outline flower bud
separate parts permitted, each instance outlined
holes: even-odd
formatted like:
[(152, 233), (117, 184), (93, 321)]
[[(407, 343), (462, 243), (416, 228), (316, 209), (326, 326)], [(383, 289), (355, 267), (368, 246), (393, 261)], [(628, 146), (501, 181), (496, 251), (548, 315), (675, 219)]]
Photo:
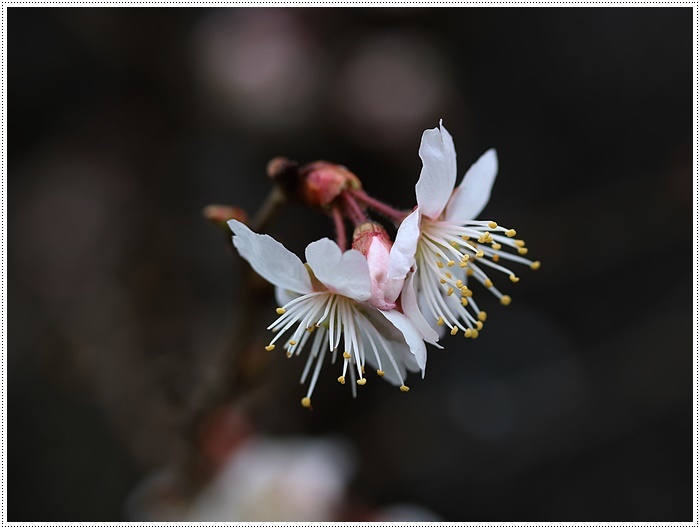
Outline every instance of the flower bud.
[(361, 189), (361, 183), (357, 176), (343, 166), (323, 161), (318, 161), (306, 165), (300, 169), (300, 181), (299, 198), (306, 204), (316, 207), (324, 207), (329, 205), (347, 188)]
[(389, 269), (390, 255), (392, 244), (390, 237), (382, 226), (373, 222), (366, 222), (356, 228), (353, 235), (352, 248), (362, 253), (367, 259), (371, 282), (371, 296), (368, 302), (373, 306), (382, 310), (390, 310), (396, 307), (395, 301), (396, 297), (386, 291), (388, 286), (387, 275)]
[(242, 209), (237, 207), (226, 205), (219, 205), (213, 204), (205, 207), (202, 212), (204, 217), (213, 224), (230, 234), (230, 230), (227, 224), (227, 221), (233, 219), (246, 223), (248, 219), (247, 213)]

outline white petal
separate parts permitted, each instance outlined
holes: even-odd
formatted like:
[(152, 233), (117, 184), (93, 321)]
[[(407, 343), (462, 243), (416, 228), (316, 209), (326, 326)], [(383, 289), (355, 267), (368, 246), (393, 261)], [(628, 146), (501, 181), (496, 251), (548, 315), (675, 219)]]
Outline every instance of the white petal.
[(420, 309), (416, 298), (416, 294), (414, 286), (414, 273), (410, 273), (406, 281), (402, 292), (401, 303), (403, 312), (412, 322), (425, 341), (442, 349), (437, 343), (439, 336), (435, 329), (427, 322)]
[(367, 300), (371, 294), (371, 282), (366, 258), (358, 250), (349, 250), (343, 253), (335, 242), (326, 238), (310, 243), (306, 249), (307, 261), (317, 279), (331, 291), (358, 301)]
[(294, 299), (300, 296), (296, 293), (281, 287), (275, 285), (275, 296), (279, 307), (282, 307)]
[(456, 154), (452, 138), (448, 131), (443, 127), (441, 120), (439, 128), (426, 130), (423, 135), (419, 151), (419, 155), (423, 162), (420, 178), (415, 186), (417, 201), (421, 213), (432, 219), (436, 219), (443, 211), (452, 193), (456, 180)]
[(468, 170), (459, 186), (455, 191), (447, 206), (445, 220), (456, 223), (476, 219), (488, 202), (498, 169), (498, 161), (495, 149), (489, 149)]
[(392, 323), (403, 335), (405, 340), (408, 345), (411, 352), (414, 356), (424, 376), (427, 359), (427, 352), (425, 344), (420, 334), (411, 321), (403, 314), (395, 310), (388, 311), (380, 311), (384, 317)]
[(421, 217), (420, 212), (417, 208), (409, 215), (404, 220), (399, 227), (394, 244), (392, 245), (389, 257), (389, 264), (386, 278), (385, 293), (385, 300), (394, 302), (397, 299), (404, 285), (405, 279), (411, 268), (415, 262), (415, 257), (418, 241), (420, 237), (420, 227)]
[(311, 293), (313, 289), (308, 271), (300, 259), (281, 244), (268, 235), (257, 234), (252, 231), (244, 224), (235, 220), (229, 220), (228, 225), (234, 234), (233, 243), (242, 257), (248, 261), (253, 269), (266, 280), (274, 285), (302, 294)]

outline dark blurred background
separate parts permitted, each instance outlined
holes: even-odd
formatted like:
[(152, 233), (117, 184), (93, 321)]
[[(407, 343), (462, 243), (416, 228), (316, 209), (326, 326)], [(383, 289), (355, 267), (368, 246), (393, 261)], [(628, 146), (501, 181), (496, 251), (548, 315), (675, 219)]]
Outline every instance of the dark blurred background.
[[(252, 422), (268, 436), (335, 434), (350, 440), (359, 459), (348, 495), (365, 506), (407, 502), (424, 506), (446, 521), (692, 521), (692, 8), (515, 9), (41, 8), (8, 9), (8, 230), (12, 243), (8, 256), (8, 521), (124, 521), (126, 496), (149, 474), (172, 463), (182, 451), (186, 407), (215, 351), (226, 345), (227, 329), (243, 307), (230, 307), (241, 287), (232, 279), (231, 268), (241, 266), (226, 236), (202, 219), (201, 208), (210, 203), (234, 204), (253, 213), (271, 188), (264, 166), (272, 156), (283, 155), (305, 162), (323, 158), (349, 166), (371, 194), (402, 208), (412, 208), (420, 163), (417, 153), (421, 132), (443, 120), (455, 139), (460, 176), (485, 149), (496, 146), (502, 166), (484, 216), (515, 227), (543, 268), (536, 273), (520, 269), (521, 283), (505, 288), (514, 300), (508, 309), (480, 294), (490, 318), (478, 341), (445, 338), (445, 351), (430, 351), (426, 379), (413, 375), (409, 395), (381, 382), (368, 384), (354, 401), (328, 368), (315, 393), (313, 413), (299, 407), (301, 361), (272, 356), (269, 369), (274, 388)], [(332, 223), (321, 214), (290, 205), (268, 230), (296, 253), (317, 237), (333, 235)], [(261, 297), (265, 316), (251, 332), (264, 337), (273, 299)]]

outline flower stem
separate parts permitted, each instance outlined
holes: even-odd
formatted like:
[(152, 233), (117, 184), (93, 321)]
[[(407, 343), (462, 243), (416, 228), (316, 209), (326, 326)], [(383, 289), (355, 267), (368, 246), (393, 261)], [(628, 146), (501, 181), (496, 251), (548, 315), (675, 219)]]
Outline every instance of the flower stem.
[(407, 213), (396, 209), (373, 198), (366, 194), (363, 190), (357, 189), (348, 190), (356, 199), (365, 204), (365, 205), (399, 224), (407, 215)]
[(342, 215), (340, 208), (336, 204), (332, 208), (332, 215), (335, 225), (337, 241), (338, 245), (343, 253), (347, 248), (347, 239), (346, 230)]
[(346, 207), (345, 212), (355, 225), (359, 225), (368, 220), (366, 214), (362, 210), (352, 195), (346, 192), (344, 192), (340, 195)]

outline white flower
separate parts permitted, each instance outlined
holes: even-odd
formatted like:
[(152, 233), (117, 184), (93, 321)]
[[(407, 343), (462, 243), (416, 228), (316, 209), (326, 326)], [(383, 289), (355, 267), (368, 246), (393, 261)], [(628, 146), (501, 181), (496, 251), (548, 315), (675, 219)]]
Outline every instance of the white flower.
[(503, 305), (508, 305), (512, 299), (495, 287), (485, 270), (489, 268), (507, 274), (512, 282), (520, 281), (513, 271), (499, 263), (504, 260), (525, 264), (536, 270), (541, 264), (522, 257), (527, 253), (524, 241), (515, 239), (516, 231), (489, 220), (475, 220), (488, 202), (498, 167), (496, 152), (492, 149), (483, 154), (467, 172), (459, 186), (454, 190), (457, 171), (456, 154), (452, 138), (440, 121), (440, 127), (424, 131), (419, 151), (423, 166), (416, 187), (417, 207), (400, 225), (395, 246), (403, 247), (406, 256), (414, 256), (416, 267), (415, 276), (406, 281), (401, 299), (412, 299), (418, 291), (422, 312), (406, 312), (428, 342), (433, 342), (438, 336), (423, 317), (429, 318), (437, 325), (445, 325), (453, 336), (461, 331), (465, 337), (477, 337), (487, 316), (474, 301), (472, 288), (474, 281), (485, 287), (498, 297)]
[(354, 470), (354, 454), (346, 445), (336, 440), (324, 439), (290, 438), (282, 440), (253, 437), (232, 453), (217, 475), (195, 499), (180, 521), (193, 522), (322, 522), (332, 520), (344, 500), (347, 484)]
[(282, 306), (277, 309), (278, 318), (267, 328), (276, 333), (266, 348), (269, 352), (283, 339), (289, 357), (300, 354), (307, 342), (311, 342), (309, 357), (301, 378), (304, 384), (313, 366), (313, 372), (306, 396), (302, 400), (302, 405), (308, 408), (325, 356), (330, 353), (334, 363), (340, 349), (343, 360), (342, 374), (338, 379), (343, 385), (347, 375), (360, 386), (365, 384), (364, 368), (367, 363), (376, 368), (377, 374), (400, 386), (403, 391), (409, 391), (404, 382), (406, 370), (425, 369), (426, 349), (420, 334), (407, 316), (395, 310), (378, 310), (365, 303), (371, 297), (371, 281), (367, 261), (360, 251), (351, 250), (342, 253), (337, 243), (324, 239), (309, 244), (306, 250), (307, 264), (268, 235), (256, 234), (241, 222), (231, 220), (228, 225), (234, 233), (233, 244), (256, 272), (276, 287), (277, 297)]

